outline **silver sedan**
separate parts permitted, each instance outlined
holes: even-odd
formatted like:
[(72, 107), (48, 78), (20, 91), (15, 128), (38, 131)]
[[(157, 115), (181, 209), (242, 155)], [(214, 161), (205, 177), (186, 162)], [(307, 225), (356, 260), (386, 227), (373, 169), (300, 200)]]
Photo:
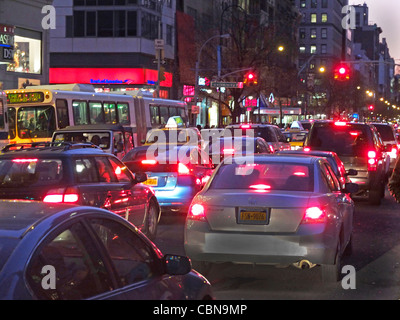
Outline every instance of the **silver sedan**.
[(353, 228), (354, 203), (349, 195), (358, 186), (350, 183), (343, 190), (326, 158), (289, 155), (261, 155), (256, 156), (227, 159), (218, 167), (204, 189), (196, 195), (191, 204), (185, 226), (185, 251), (196, 267), (206, 273), (210, 265), (223, 262), (265, 264), (287, 266), (293, 264), (301, 269), (321, 265), (322, 276), (325, 281), (338, 281), (341, 273), (341, 258), (346, 248), (350, 244)]

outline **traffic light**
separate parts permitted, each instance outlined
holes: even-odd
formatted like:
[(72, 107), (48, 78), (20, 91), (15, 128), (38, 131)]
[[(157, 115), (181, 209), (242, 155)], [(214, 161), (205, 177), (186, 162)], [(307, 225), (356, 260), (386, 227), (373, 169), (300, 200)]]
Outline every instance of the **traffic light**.
[(257, 75), (253, 72), (248, 72), (245, 76), (244, 81), (243, 81), (245, 85), (250, 86), (257, 85), (258, 83)]
[(373, 111), (375, 107), (374, 108), (374, 104), (373, 106), (372, 104), (368, 106), (368, 109), (369, 111)]
[(334, 79), (338, 81), (348, 81), (350, 78), (350, 69), (348, 65), (344, 64), (340, 64), (336, 66), (334, 70)]

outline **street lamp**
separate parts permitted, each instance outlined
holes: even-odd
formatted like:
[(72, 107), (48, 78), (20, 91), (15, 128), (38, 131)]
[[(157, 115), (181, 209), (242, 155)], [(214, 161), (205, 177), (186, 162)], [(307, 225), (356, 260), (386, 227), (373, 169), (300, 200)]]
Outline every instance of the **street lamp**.
[(207, 40), (204, 42), (199, 51), (198, 54), (195, 66), (195, 83), (194, 102), (196, 106), (197, 104), (198, 93), (199, 87), (198, 79), (199, 77), (199, 69), (201, 54), (203, 49), (207, 43), (216, 38), (230, 38), (230, 34), (224, 34), (222, 35), (216, 35), (211, 37)]

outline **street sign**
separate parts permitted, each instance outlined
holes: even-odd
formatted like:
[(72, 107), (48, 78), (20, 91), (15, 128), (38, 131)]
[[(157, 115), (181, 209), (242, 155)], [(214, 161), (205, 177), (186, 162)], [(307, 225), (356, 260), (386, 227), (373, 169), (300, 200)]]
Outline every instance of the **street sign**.
[(164, 49), (164, 39), (155, 39), (154, 41), (155, 45), (155, 49), (157, 50), (161, 50)]
[(217, 88), (216, 87), (234, 88), (243, 88), (243, 82), (211, 82), (211, 87)]

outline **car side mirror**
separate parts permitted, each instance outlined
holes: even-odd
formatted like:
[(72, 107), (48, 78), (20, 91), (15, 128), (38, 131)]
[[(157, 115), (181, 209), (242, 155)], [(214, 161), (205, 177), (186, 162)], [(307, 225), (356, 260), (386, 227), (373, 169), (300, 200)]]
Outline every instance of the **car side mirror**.
[(148, 178), (146, 173), (144, 172), (138, 172), (134, 173), (135, 177), (135, 181), (136, 183), (140, 183), (145, 182)]
[(185, 256), (173, 255), (172, 255), (166, 254), (163, 259), (166, 273), (170, 275), (184, 275), (190, 272), (192, 268), (191, 262), (189, 258)]
[(356, 176), (358, 175), (358, 171), (354, 169), (350, 169), (346, 172), (346, 176)]
[(346, 182), (345, 187), (343, 191), (346, 193), (351, 193), (349, 194), (357, 193), (359, 190), (359, 185), (354, 183), (347, 183)]

